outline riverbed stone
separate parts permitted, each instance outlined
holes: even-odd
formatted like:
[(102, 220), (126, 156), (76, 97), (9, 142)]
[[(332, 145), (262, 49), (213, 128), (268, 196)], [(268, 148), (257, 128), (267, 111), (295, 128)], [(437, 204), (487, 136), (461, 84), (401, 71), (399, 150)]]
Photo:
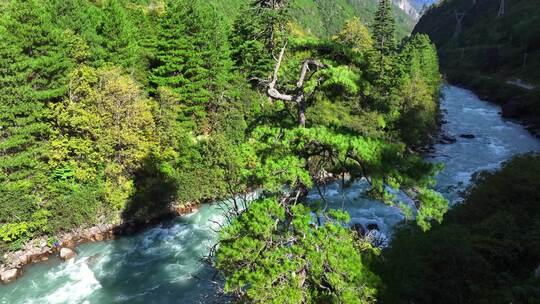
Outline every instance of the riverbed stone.
[(446, 134), (441, 134), (439, 138), (438, 142), (442, 144), (452, 144), (457, 142), (457, 139), (454, 137), (450, 135)]
[(0, 272), (0, 281), (5, 284), (10, 283), (16, 280), (21, 274), (21, 270), (17, 268), (13, 268), (15, 269), (10, 269), (4, 270)]
[(94, 235), (94, 237), (95, 241), (99, 242), (104, 240), (105, 238), (105, 237), (102, 233), (98, 233)]
[(76, 242), (72, 236), (70, 235), (69, 235), (61, 242), (61, 246), (64, 247), (68, 248), (72, 248), (72, 249), (76, 247)]
[(60, 251), (60, 258), (66, 261), (73, 258), (77, 255), (72, 249), (66, 248), (62, 248)]
[(370, 223), (367, 225), (367, 229), (368, 231), (372, 231), (374, 230), (379, 231), (379, 228), (377, 224), (375, 223)]
[(354, 223), (351, 227), (351, 229), (357, 232), (359, 236), (363, 237), (366, 233), (366, 231), (362, 224), (358, 223)]
[(473, 134), (461, 134), (460, 137), (463, 138), (470, 139), (474, 139), (476, 136)]

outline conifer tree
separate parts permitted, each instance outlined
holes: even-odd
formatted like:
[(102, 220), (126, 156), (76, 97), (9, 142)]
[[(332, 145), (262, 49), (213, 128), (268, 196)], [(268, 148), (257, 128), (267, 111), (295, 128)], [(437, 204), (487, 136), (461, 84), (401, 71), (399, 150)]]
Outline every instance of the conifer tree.
[(184, 115), (199, 120), (206, 116), (206, 110), (214, 109), (219, 103), (230, 76), (231, 63), (229, 57), (229, 49), (225, 33), (217, 21), (220, 17), (211, 7), (205, 6), (199, 1), (179, 1), (167, 8), (166, 14), (162, 17), (155, 47), (155, 52), (158, 63), (152, 72), (151, 80), (156, 87), (161, 86), (170, 88), (179, 98), (180, 104), (183, 108)]
[(139, 48), (138, 41), (135, 34), (136, 29), (124, 7), (122, 5), (119, 0), (107, 0), (102, 9), (102, 15), (101, 42), (104, 53), (104, 60), (123, 67), (127, 69), (130, 73), (134, 73), (138, 63), (139, 58)]
[(395, 20), (392, 11), (392, 4), (390, 0), (380, 0), (378, 9), (375, 16), (373, 27), (373, 33), (374, 45), (375, 49), (384, 55), (388, 55), (395, 51), (396, 46), (395, 33)]
[[(57, 0), (50, 0), (48, 6), (50, 13), (55, 17), (52, 21), (57, 29), (69, 32), (68, 36), (77, 37), (84, 42), (87, 53), (79, 63), (84, 63), (95, 66), (103, 64), (106, 56), (105, 51), (102, 46), (102, 39), (99, 31), (102, 24), (102, 9), (85, 0), (73, 0), (69, 1)], [(72, 46), (76, 50), (82, 50), (81, 46)]]
[(380, 0), (378, 9), (376, 13), (372, 30), (374, 43), (373, 47), (375, 51), (370, 54), (369, 63), (369, 73), (376, 88), (372, 103), (377, 110), (385, 114), (387, 123), (393, 123), (399, 116), (397, 109), (398, 98), (392, 96), (399, 83), (399, 71), (396, 65), (396, 61), (394, 57), (396, 53), (395, 28), (395, 21), (392, 12), (391, 0)]

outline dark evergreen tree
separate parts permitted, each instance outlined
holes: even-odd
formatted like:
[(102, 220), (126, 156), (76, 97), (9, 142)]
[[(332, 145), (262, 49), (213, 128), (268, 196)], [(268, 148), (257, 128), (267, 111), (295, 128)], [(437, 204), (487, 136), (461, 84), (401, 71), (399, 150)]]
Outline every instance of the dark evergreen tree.
[(376, 89), (371, 99), (373, 108), (383, 113), (387, 123), (392, 123), (399, 118), (398, 105), (399, 107), (399, 96), (395, 95), (395, 90), (399, 85), (399, 70), (396, 64), (395, 55), (396, 51), (395, 30), (395, 22), (392, 10), (392, 2), (389, 0), (380, 0), (378, 9), (375, 15), (374, 23), (372, 28), (373, 36), (373, 46), (375, 51), (370, 54), (368, 60), (369, 66), (368, 70), (372, 81)]
[(380, 0), (378, 9), (375, 16), (372, 32), (373, 30), (374, 48), (380, 52), (384, 55), (388, 55), (395, 51), (396, 46), (395, 33), (395, 21), (392, 10), (392, 2), (389, 0)]
[(68, 33), (68, 36), (77, 37), (83, 43), (76, 46), (72, 46), (71, 50), (85, 53), (79, 62), (95, 66), (102, 65), (105, 61), (106, 53), (102, 46), (102, 40), (100, 32), (102, 27), (103, 18), (102, 10), (98, 7), (86, 0), (73, 0), (69, 1), (57, 0), (51, 0), (48, 6), (51, 14), (56, 17), (52, 20), (55, 27)]
[(138, 66), (139, 56), (139, 46), (136, 37), (136, 29), (124, 7), (119, 0), (107, 0), (102, 9), (102, 25), (100, 31), (102, 45), (104, 53), (103, 59), (108, 62), (121, 66), (125, 68), (133, 74)]

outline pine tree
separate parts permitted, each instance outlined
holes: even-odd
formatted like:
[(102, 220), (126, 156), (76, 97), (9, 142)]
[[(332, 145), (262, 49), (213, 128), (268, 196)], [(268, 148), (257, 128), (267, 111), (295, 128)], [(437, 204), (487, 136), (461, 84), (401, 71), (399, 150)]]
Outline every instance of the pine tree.
[(179, 98), (185, 117), (191, 117), (198, 121), (207, 116), (206, 111), (215, 109), (219, 104), (230, 76), (231, 63), (229, 57), (229, 50), (225, 32), (221, 29), (220, 16), (211, 7), (205, 6), (199, 1), (180, 1), (167, 8), (167, 12), (160, 21), (160, 26), (155, 48), (155, 52), (158, 63), (152, 72), (151, 80), (156, 87), (162, 86), (170, 88)]
[(51, 131), (48, 106), (57, 101), (66, 93), (67, 73), (73, 66), (66, 52), (66, 45), (61, 32), (55, 30), (46, 9), (47, 4), (40, 1), (29, 0), (11, 2), (6, 8), (0, 21), (0, 85), (0, 222), (28, 219), (29, 215), (37, 210), (46, 199), (47, 194), (44, 189), (46, 184), (48, 149), (47, 139)]
[(384, 55), (389, 55), (394, 52), (396, 47), (395, 32), (395, 21), (392, 10), (392, 4), (390, 0), (380, 0), (378, 9), (375, 16), (373, 27), (373, 31), (374, 45), (375, 49)]
[[(102, 65), (105, 61), (106, 54), (102, 46), (102, 38), (99, 32), (103, 21), (103, 13), (101, 9), (86, 0), (72, 0), (68, 1), (60, 0), (50, 0), (49, 9), (51, 15), (56, 16), (53, 20), (54, 26), (59, 30), (70, 33), (69, 36), (75, 37), (84, 42), (87, 54), (78, 63), (96, 66)], [(72, 50), (80, 50), (80, 46), (73, 46)]]
[(136, 29), (124, 7), (119, 0), (107, 0), (102, 9), (103, 13), (102, 15), (103, 21), (101, 31), (101, 39), (104, 52), (104, 60), (123, 67), (127, 69), (130, 73), (134, 74), (139, 62), (139, 45), (135, 35)]
[(387, 123), (391, 124), (398, 118), (399, 114), (397, 106), (399, 98), (394, 95), (395, 91), (399, 84), (399, 71), (397, 67), (395, 58), (396, 52), (395, 29), (395, 21), (392, 12), (391, 0), (380, 0), (378, 9), (376, 13), (372, 31), (373, 31), (374, 49), (375, 51), (370, 54), (368, 72), (376, 89), (371, 101), (375, 109), (385, 114)]
[[(109, 64), (123, 67), (138, 79), (142, 81), (146, 81), (146, 67), (142, 59), (141, 34), (128, 10), (120, 0), (105, 0), (98, 6), (86, 0), (73, 0), (69, 1), (51, 0), (49, 12), (56, 17), (53, 21), (56, 29), (65, 31), (65, 35), (72, 36), (83, 41), (86, 46), (86, 54), (80, 63), (96, 67), (100, 67)], [(80, 45), (72, 47), (72, 51), (79, 49)]]

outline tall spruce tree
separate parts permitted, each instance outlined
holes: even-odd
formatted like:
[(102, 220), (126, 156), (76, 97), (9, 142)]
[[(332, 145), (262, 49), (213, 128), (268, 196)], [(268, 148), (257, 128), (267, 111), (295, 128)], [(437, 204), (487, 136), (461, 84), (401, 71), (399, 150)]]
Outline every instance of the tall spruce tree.
[(371, 75), (372, 81), (376, 89), (372, 100), (372, 104), (375, 109), (385, 114), (385, 119), (388, 124), (392, 123), (398, 118), (399, 114), (397, 107), (398, 99), (394, 93), (399, 84), (399, 70), (396, 65), (395, 54), (396, 56), (395, 22), (392, 10), (392, 5), (390, 0), (380, 0), (378, 9), (375, 15), (374, 23), (372, 28), (374, 45), (373, 46), (375, 51), (370, 54), (368, 73)]
[(73, 46), (71, 50), (81, 52), (85, 47), (87, 53), (79, 61), (79, 63), (84, 63), (95, 66), (103, 64), (106, 56), (105, 51), (102, 46), (100, 30), (102, 26), (102, 10), (98, 7), (86, 0), (72, 0), (68, 1), (58, 0), (50, 0), (48, 7), (51, 14), (56, 17), (52, 20), (55, 28), (68, 32), (68, 36), (78, 37), (87, 47)]
[(101, 42), (104, 52), (104, 60), (123, 67), (127, 69), (131, 74), (135, 73), (139, 59), (139, 45), (135, 35), (136, 29), (128, 13), (119, 0), (107, 0), (104, 4), (102, 10), (102, 25), (100, 33), (101, 35)]
[(395, 32), (395, 21), (392, 10), (392, 4), (390, 0), (380, 0), (378, 9), (375, 16), (373, 27), (373, 33), (374, 45), (375, 49), (382, 53), (384, 55), (388, 55), (395, 51), (396, 47)]

